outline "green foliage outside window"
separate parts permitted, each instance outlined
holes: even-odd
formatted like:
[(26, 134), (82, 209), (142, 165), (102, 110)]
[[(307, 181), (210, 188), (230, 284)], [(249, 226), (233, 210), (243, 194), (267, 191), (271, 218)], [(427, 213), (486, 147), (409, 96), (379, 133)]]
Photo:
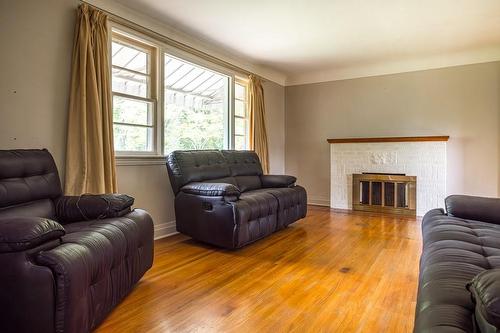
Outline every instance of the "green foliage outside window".
[[(173, 103), (167, 103), (165, 113), (165, 153), (177, 150), (212, 149), (223, 149), (224, 145), (224, 110), (222, 101), (213, 101), (206, 99), (197, 105), (191, 106), (183, 104)], [(167, 98), (170, 102), (173, 98)]]

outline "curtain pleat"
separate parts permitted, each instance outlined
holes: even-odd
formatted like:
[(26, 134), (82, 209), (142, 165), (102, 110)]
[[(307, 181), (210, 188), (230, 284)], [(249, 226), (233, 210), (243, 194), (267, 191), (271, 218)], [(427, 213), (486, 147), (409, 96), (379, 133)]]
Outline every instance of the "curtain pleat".
[(71, 195), (79, 195), (85, 193), (116, 193), (116, 177), (113, 141), (113, 131), (108, 38), (107, 16), (101, 11), (91, 8), (86, 4), (81, 4), (78, 10), (73, 49), (68, 124), (66, 159), (65, 186), (65, 193)]
[(264, 93), (261, 81), (258, 77), (251, 75), (249, 76), (248, 97), (248, 103), (250, 114), (250, 139), (251, 149), (253, 149), (259, 157), (265, 174), (269, 174), (269, 164), (268, 145), (266, 125), (265, 120), (265, 116)]

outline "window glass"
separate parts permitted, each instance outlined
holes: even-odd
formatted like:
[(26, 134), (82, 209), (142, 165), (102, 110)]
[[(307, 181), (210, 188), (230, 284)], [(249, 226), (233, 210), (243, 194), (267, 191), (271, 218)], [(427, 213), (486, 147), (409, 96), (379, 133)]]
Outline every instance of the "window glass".
[(133, 125), (144, 125), (149, 126), (153, 125), (153, 110), (152, 103), (147, 101), (137, 100), (120, 96), (113, 96), (113, 122), (126, 123)]
[(250, 149), (249, 138), (249, 121), (248, 117), (247, 86), (246, 82), (242, 80), (238, 80), (235, 84), (235, 100), (234, 123), (234, 148), (238, 150), (246, 150)]
[(112, 51), (113, 65), (130, 70), (146, 74), (148, 73), (148, 52), (123, 43), (116, 40), (112, 42)]
[(175, 150), (214, 149), (222, 149), (226, 147), (227, 128), (229, 76), (224, 75), (166, 54), (164, 58), (164, 86), (165, 90), (164, 115), (164, 145), (165, 155)]
[(114, 123), (114, 140), (115, 150), (122, 151), (132, 152), (133, 151), (152, 151), (153, 147), (152, 146), (152, 128), (144, 127), (140, 127), (129, 125), (121, 125)]
[(114, 136), (115, 151), (131, 153), (136, 152), (154, 152), (154, 113), (156, 101), (153, 97), (151, 85), (152, 75), (149, 64), (152, 60), (153, 54), (151, 47), (134, 40), (114, 34), (112, 45), (112, 81)]
[(149, 84), (148, 80), (148, 76), (134, 73), (119, 69), (113, 68), (112, 71), (112, 91), (132, 95), (140, 97), (147, 97)]

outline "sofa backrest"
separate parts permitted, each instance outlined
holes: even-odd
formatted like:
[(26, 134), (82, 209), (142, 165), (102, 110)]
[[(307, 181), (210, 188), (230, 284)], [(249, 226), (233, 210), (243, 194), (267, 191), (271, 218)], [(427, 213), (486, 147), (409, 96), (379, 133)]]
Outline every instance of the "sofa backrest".
[(201, 182), (211, 180), (221, 180), (220, 182), (224, 182), (223, 180), (229, 178), (227, 182), (236, 185), (234, 180), (230, 178), (230, 170), (222, 153), (218, 150), (194, 150), (190, 151), (174, 151), (167, 156), (167, 168), (172, 188), (175, 194), (179, 193), (180, 188), (189, 183), (194, 182)]
[(182, 186), (192, 182), (205, 182), (228, 183), (238, 186), (242, 191), (261, 188), (260, 176), (262, 173), (262, 169), (259, 158), (253, 151), (205, 150), (194, 150), (190, 151), (175, 151), (169, 154), (167, 158), (167, 168), (172, 188), (176, 195)]
[(237, 187), (243, 192), (261, 188), (262, 186), (260, 177), (263, 173), (262, 167), (258, 155), (253, 151), (222, 150), (222, 152), (231, 171), (231, 175), (235, 178)]
[(34, 216), (39, 217), (54, 218), (55, 214), (53, 199), (62, 195), (62, 191), (57, 168), (51, 155), (46, 149), (38, 150), (0, 150), (0, 217), (25, 216)]

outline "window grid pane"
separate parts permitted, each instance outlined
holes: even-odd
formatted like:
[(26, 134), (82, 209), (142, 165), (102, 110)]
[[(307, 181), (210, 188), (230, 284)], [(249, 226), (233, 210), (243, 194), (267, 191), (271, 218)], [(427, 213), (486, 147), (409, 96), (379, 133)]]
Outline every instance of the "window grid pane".
[(113, 122), (132, 124), (137, 125), (146, 125), (153, 126), (153, 103), (151, 102), (144, 101), (131, 98), (114, 95), (113, 98)]
[(222, 149), (226, 147), (228, 126), (226, 121), (229, 107), (229, 78), (224, 75), (166, 54), (164, 54), (164, 87), (165, 91), (164, 112), (164, 153), (167, 154), (174, 150), (211, 149)]
[(250, 148), (249, 143), (249, 131), (248, 108), (247, 99), (246, 101), (247, 93), (247, 85), (241, 81), (237, 81), (235, 84), (235, 94), (234, 127), (234, 132), (233, 137), (234, 145), (234, 149), (239, 150), (246, 150)]
[(139, 126), (130, 125), (114, 124), (114, 140), (115, 150), (120, 151), (126, 151), (131, 152), (135, 151), (140, 152), (153, 152), (153, 127), (149, 127)]
[(141, 47), (142, 43), (114, 34), (111, 48), (112, 54), (112, 76), (114, 145), (116, 151), (127, 152), (154, 152), (155, 142), (155, 100), (150, 98), (152, 94), (151, 90), (153, 77), (151, 71), (152, 49)]
[(149, 75), (144, 75), (113, 67), (112, 70), (112, 91), (134, 96), (142, 97), (146, 98), (150, 96), (150, 79)]
[(146, 74), (150, 73), (149, 72), (149, 54), (145, 51), (131, 45), (118, 41), (112, 41), (112, 64), (117, 66)]

